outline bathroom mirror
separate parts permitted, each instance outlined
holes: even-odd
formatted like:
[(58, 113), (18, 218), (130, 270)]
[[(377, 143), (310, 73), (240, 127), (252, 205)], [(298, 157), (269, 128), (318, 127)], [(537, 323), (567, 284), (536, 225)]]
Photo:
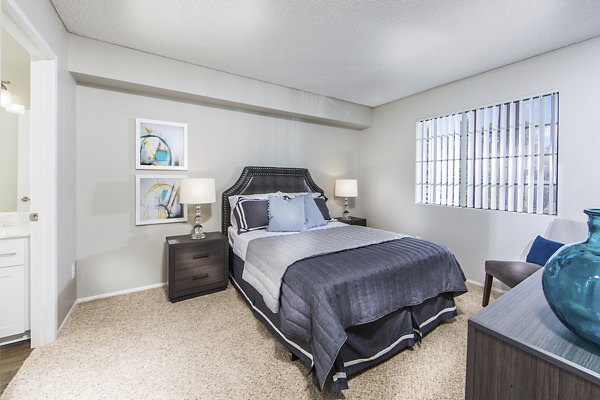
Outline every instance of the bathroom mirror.
[(29, 114), (28, 110), (30, 99), (30, 56), (9, 33), (2, 29), (0, 77), (2, 81), (2, 107), (0, 107), (0, 213), (29, 211)]

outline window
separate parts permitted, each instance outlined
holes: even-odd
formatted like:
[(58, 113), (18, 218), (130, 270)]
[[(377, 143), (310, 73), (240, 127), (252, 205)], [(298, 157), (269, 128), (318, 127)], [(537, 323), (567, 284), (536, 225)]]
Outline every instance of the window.
[(559, 97), (558, 91), (443, 116), (417, 121), (416, 178), (416, 203), (519, 212), (556, 215), (558, 179), (557, 173), (558, 149), (558, 121)]

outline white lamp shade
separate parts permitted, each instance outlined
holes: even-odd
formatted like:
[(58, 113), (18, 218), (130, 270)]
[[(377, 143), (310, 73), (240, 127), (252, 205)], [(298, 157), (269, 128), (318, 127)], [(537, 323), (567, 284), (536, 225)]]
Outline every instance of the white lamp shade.
[(335, 196), (342, 197), (357, 197), (358, 193), (357, 188), (357, 180), (353, 179), (338, 179), (335, 183)]
[(204, 204), (216, 202), (215, 184), (215, 180), (211, 178), (184, 178), (181, 183), (179, 201), (184, 204)]

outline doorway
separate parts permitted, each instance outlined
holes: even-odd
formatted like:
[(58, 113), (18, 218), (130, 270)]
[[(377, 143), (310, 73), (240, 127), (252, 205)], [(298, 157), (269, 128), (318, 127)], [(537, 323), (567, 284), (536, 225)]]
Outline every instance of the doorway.
[[(30, 295), (25, 295), (26, 308), (29, 312), (29, 329), (32, 348), (51, 342), (56, 338), (57, 328), (57, 58), (50, 47), (13, 0), (2, 0), (2, 18), (0, 22), (0, 32), (6, 32), (29, 56), (29, 116), (20, 113), (24, 125), (29, 125), (29, 144), (28, 161), (29, 195), (15, 195), (18, 202), (27, 203), (30, 210), (23, 209), (22, 205), (17, 214), (29, 221), (27, 235), (26, 248), (22, 250), (25, 259), (14, 260), (9, 263), (27, 266), (23, 279), (30, 282), (24, 286)], [(20, 254), (21, 248), (19, 243), (15, 249), (9, 247), (6, 259)], [(4, 76), (0, 75), (1, 80), (7, 80)], [(29, 201), (20, 201), (24, 197)]]
[(4, 29), (0, 29), (0, 74), (2, 78), (2, 95), (0, 103), (0, 343), (5, 344), (29, 338), (29, 223), (28, 219), (29, 209), (29, 163), (29, 131), (30, 71), (31, 55)]

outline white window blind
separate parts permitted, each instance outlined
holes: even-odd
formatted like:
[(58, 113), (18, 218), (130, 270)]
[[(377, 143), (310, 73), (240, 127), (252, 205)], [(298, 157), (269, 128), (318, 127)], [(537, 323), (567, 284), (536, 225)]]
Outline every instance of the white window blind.
[(558, 91), (443, 116), (417, 121), (416, 176), (416, 203), (555, 215), (557, 214), (559, 97)]

